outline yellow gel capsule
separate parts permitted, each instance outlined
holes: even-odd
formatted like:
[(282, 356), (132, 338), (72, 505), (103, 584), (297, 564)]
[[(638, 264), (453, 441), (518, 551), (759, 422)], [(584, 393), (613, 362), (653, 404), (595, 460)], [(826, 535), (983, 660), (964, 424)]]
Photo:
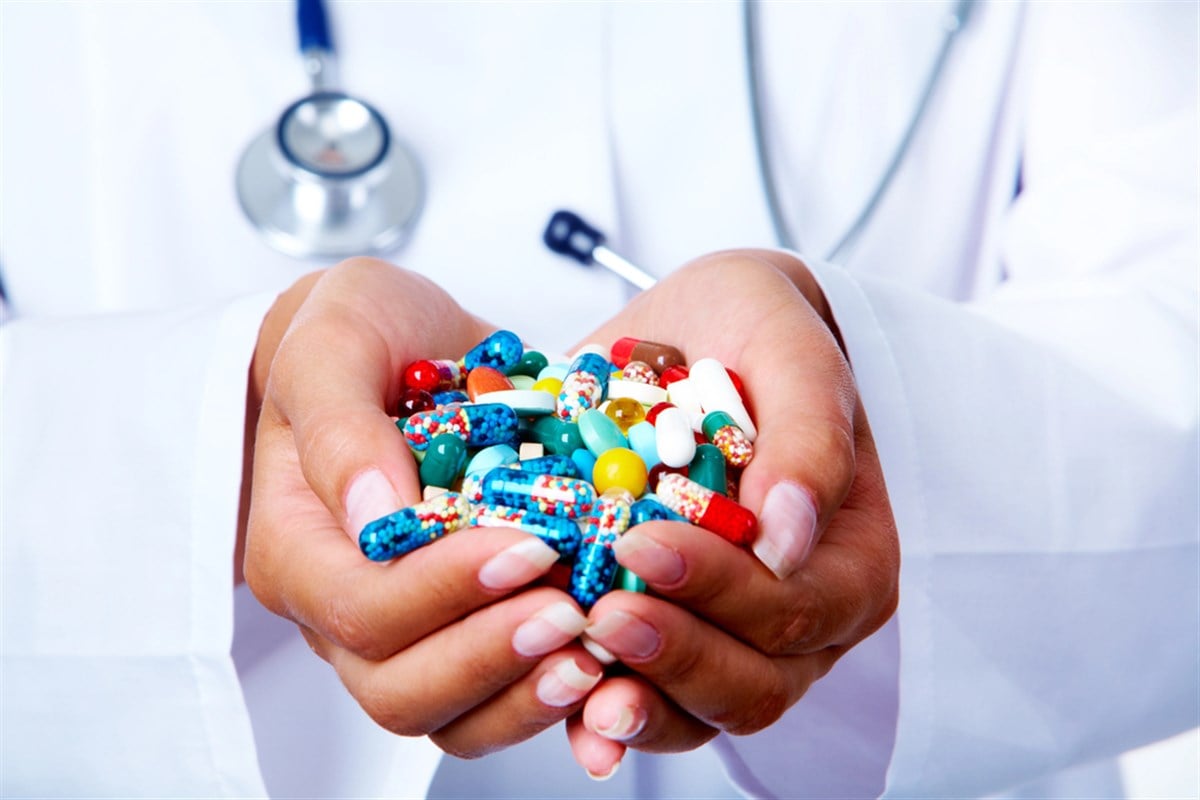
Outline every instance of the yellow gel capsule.
[(625, 489), (637, 499), (645, 492), (647, 481), (647, 468), (640, 456), (630, 449), (617, 447), (608, 450), (599, 456), (593, 469), (592, 482), (597, 492), (601, 494), (615, 487)]
[(547, 392), (557, 397), (561, 391), (562, 383), (561, 379), (550, 377), (539, 379), (532, 385), (532, 389), (536, 391), (542, 391)]
[(646, 414), (645, 407), (635, 399), (629, 398), (618, 398), (607, 402), (603, 412), (617, 424), (623, 433), (627, 433), (629, 428), (636, 424), (645, 420)]

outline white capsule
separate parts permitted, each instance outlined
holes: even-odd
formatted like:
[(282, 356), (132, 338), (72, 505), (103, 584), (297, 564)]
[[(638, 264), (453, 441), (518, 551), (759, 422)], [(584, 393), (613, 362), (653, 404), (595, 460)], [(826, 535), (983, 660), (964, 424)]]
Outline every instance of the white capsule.
[(648, 407), (667, 401), (668, 391), (660, 387), (628, 380), (614, 379), (609, 380), (607, 394), (608, 399), (630, 398)]
[(689, 378), (704, 412), (723, 411), (731, 416), (752, 443), (757, 438), (757, 431), (736, 389), (723, 364), (718, 360), (711, 358), (697, 360), (689, 369)]
[(660, 460), (669, 467), (676, 468), (688, 465), (695, 455), (696, 445), (688, 414), (679, 408), (668, 408), (661, 411), (654, 420), (655, 444)]
[(672, 382), (667, 388), (668, 399), (672, 404), (689, 414), (702, 412), (702, 408), (699, 395), (691, 378), (686, 378)]

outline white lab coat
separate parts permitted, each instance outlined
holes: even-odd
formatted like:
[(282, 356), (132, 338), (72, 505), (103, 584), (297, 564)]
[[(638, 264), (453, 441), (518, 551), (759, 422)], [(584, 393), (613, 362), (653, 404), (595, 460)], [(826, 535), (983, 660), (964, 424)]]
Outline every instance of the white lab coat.
[[(770, 126), (788, 215), (837, 315), (875, 434), (902, 539), (901, 603), (897, 618), (851, 653), (773, 728), (674, 759), (633, 758), (614, 784), (589, 784), (569, 760), (558, 729), (490, 759), (443, 768), (426, 740), (399, 740), (373, 726), (289, 626), (258, 607), (230, 585), (247, 366), (260, 319), (274, 294), (311, 267), (269, 251), (239, 214), (231, 176), (241, 148), (306, 86), (294, 57), (290, 4), (1, 6), (0, 261), (16, 319), (0, 329), (3, 592), (0, 793), (91, 796), (410, 795), (602, 794), (723, 796), (722, 769), (743, 792), (764, 796), (1069, 795), (1116, 792), (1107, 758), (1198, 724), (1196, 4), (980, 6), (970, 19), (907, 161), (860, 244), (837, 266), (820, 260), (867, 198), (903, 129), (936, 50), (943, 4), (766, 7), (763, 40)], [(334, 4), (345, 86), (376, 103), (423, 158), (431, 194), (415, 239), (397, 260), (438, 280), (474, 312), (560, 350), (618, 309), (625, 291), (613, 277), (576, 268), (541, 250), (538, 230), (552, 208), (572, 206), (611, 232), (614, 247), (658, 273), (710, 249), (773, 243), (755, 170), (736, 5), (636, 4), (527, 6)]]

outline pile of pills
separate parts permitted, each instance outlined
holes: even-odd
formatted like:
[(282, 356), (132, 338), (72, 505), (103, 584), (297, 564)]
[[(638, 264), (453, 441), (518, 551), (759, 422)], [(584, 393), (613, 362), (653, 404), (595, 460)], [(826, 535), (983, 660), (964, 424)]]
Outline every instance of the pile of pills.
[(681, 353), (671, 346), (624, 337), (608, 351), (588, 346), (569, 363), (550, 364), (542, 353), (525, 349), (517, 334), (499, 329), (469, 351), (461, 361), (421, 360), (406, 366), (397, 424), (418, 462), (424, 501), (365, 525), (358, 540), (364, 555), (377, 562), (393, 559), (455, 531), (472, 526), (521, 528), (557, 550), (563, 563), (571, 565), (569, 592), (585, 610), (614, 587), (640, 591), (645, 584), (618, 566), (611, 545), (630, 527), (651, 520), (682, 520), (743, 546), (752, 542), (757, 528), (756, 516), (736, 502), (737, 477), (752, 458), (756, 430), (746, 408), (739, 377), (716, 360), (707, 357), (687, 366)]

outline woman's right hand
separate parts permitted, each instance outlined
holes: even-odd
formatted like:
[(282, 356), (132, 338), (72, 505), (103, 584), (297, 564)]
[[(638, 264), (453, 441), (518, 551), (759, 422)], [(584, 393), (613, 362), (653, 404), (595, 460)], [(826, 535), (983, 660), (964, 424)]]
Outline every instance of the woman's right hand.
[(253, 449), (253, 474), (244, 570), (252, 592), (270, 611), (295, 621), (313, 650), (332, 665), (349, 691), (376, 722), (399, 735), (427, 735), (447, 752), (462, 756), (480, 755), (526, 739), (575, 712), (601, 675), (602, 666), (575, 642), (587, 621), (569, 595), (547, 586), (525, 588), (549, 569), (557, 554), (536, 538), (516, 530), (470, 529), (447, 537), (389, 563), (372, 563), (359, 550), (356, 537), (366, 523), (421, 500), (416, 464), (390, 413), (401, 395), (401, 370), (420, 358), (458, 358), (493, 330), (425, 278), (374, 259), (351, 259), (321, 275), (297, 304), (296, 291), (281, 297), (279, 313), (269, 314), (255, 359), (262, 400)]

